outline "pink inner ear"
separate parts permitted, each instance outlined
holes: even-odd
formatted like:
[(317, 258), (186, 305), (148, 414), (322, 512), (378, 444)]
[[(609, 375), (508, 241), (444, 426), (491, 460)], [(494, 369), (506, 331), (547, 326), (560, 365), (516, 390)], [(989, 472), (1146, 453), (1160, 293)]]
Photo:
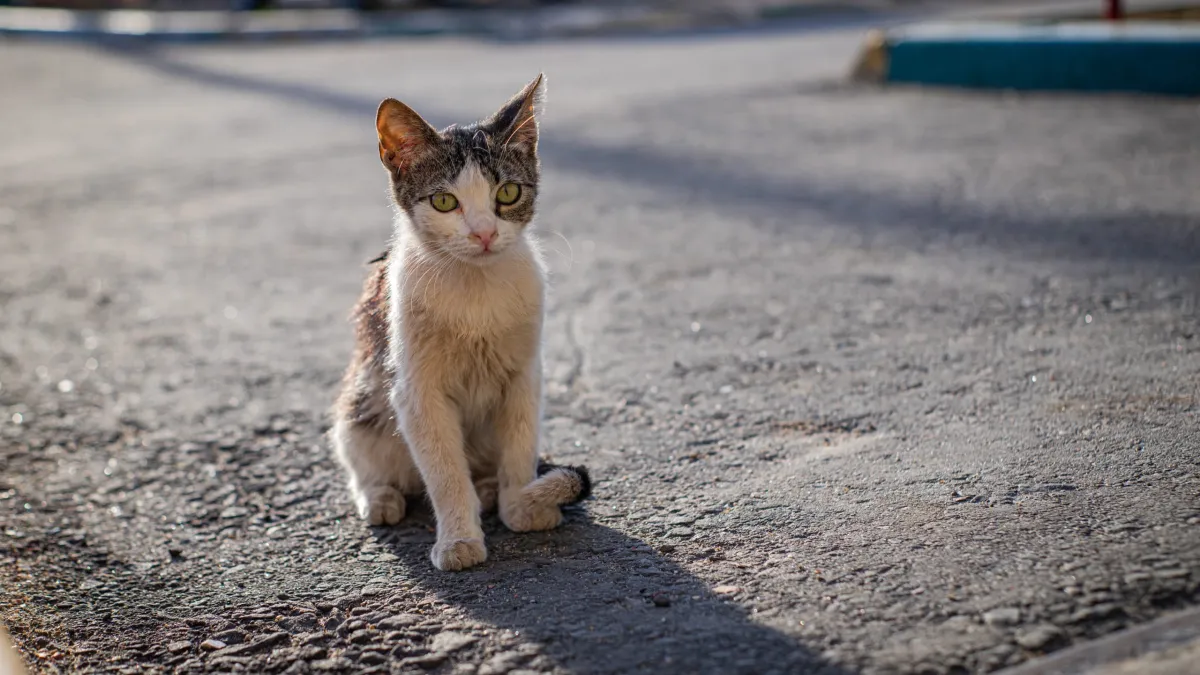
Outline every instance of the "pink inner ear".
[(537, 126), (532, 106), (526, 106), (522, 111), (522, 119), (510, 133), (504, 144), (535, 144), (537, 140)]
[(422, 144), (420, 139), (414, 134), (406, 134), (389, 138), (391, 149), (385, 150), (384, 156), (387, 163), (397, 169), (402, 170), (416, 159), (420, 153)]
[(393, 99), (388, 99), (381, 104), (376, 121), (382, 161), (387, 165), (401, 170), (415, 161), (428, 150), (430, 145), (437, 142), (437, 133), (416, 113), (402, 103)]

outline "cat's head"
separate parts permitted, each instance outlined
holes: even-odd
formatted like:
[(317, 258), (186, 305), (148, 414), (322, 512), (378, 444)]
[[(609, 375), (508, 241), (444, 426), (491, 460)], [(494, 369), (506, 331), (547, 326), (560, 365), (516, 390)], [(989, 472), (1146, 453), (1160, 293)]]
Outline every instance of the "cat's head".
[(486, 265), (497, 258), (519, 240), (533, 217), (539, 179), (537, 116), (544, 96), (544, 78), (541, 74), (490, 117), (465, 127), (451, 126), (439, 132), (406, 105), (392, 98), (382, 102), (376, 115), (380, 157), (391, 176), (392, 194), (397, 205), (406, 213), (421, 241), (462, 260)]

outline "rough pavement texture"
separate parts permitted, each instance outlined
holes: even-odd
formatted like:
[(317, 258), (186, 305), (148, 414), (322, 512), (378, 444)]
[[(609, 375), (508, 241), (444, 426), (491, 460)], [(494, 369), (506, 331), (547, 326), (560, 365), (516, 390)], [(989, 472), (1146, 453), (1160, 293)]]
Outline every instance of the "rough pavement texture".
[[(496, 45), (453, 40), (121, 52), (61, 45), (0, 44), (0, 385), (1, 616), (36, 672), (480, 672), (958, 673), (991, 671), (1197, 603), (1200, 592), (1200, 456), (1197, 452), (1200, 112), (1192, 101), (869, 90), (839, 84), (860, 37), (852, 32), (781, 31), (691, 38)], [(440, 124), (480, 117), (540, 69), (550, 76), (541, 227), (556, 274), (547, 338), (546, 452), (555, 460), (592, 466), (597, 494), (554, 532), (513, 536), (491, 522), (489, 563), (464, 574), (437, 574), (428, 563), (429, 515), (375, 530), (355, 519), (321, 434), (352, 336), (346, 319), (367, 261), (386, 242), (390, 224), (371, 120), (378, 100), (395, 94)]]

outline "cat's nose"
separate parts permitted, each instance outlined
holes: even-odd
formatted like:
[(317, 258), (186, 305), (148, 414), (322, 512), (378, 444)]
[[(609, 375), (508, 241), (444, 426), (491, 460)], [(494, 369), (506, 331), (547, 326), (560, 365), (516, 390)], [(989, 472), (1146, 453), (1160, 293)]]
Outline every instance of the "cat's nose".
[(484, 251), (488, 251), (497, 234), (495, 229), (490, 230), (470, 232), (469, 239), (476, 241), (481, 244)]

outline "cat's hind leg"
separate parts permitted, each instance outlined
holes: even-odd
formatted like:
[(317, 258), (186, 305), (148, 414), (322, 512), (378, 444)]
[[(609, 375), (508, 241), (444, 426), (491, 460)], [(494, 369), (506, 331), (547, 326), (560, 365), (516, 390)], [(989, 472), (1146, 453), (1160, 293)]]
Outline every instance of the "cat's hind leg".
[(474, 481), (474, 486), (480, 502), (480, 509), (481, 513), (488, 513), (496, 510), (498, 505), (499, 485), (498, 477), (492, 476), (491, 477), (479, 478)]
[(356, 419), (348, 414), (337, 414), (330, 436), (336, 457), (346, 469), (349, 479), (350, 496), (359, 515), (369, 525), (394, 525), (403, 520), (407, 505), (404, 495), (412, 495), (420, 491), (420, 478), (403, 438), (396, 433), (396, 426), (389, 416), (369, 416)]
[(406, 500), (400, 489), (400, 479), (403, 475), (401, 456), (408, 455), (400, 438), (381, 429), (342, 419), (336, 422), (331, 432), (335, 454), (349, 474), (349, 489), (358, 514), (371, 525), (392, 525), (402, 520), (406, 512)]

